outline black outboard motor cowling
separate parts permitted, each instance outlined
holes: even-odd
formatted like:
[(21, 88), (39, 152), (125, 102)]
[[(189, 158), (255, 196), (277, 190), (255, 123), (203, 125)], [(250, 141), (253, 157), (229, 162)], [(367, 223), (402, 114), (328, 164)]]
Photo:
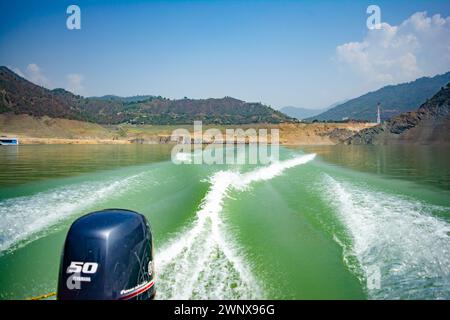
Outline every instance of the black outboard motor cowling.
[(144, 216), (134, 211), (118, 209), (108, 209), (88, 214), (76, 220), (70, 228), (65, 243), (60, 268), (57, 298), (65, 300), (88, 300), (95, 299), (105, 300), (152, 299), (155, 295), (152, 236), (149, 224)]

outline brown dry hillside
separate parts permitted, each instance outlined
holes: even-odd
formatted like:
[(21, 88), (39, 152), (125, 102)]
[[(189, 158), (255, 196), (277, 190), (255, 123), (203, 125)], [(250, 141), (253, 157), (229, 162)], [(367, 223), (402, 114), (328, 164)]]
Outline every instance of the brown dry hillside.
[(100, 125), (92, 123), (66, 119), (54, 119), (46, 116), (42, 117), (35, 117), (24, 114), (23, 115), (5, 114), (0, 114), (0, 133), (3, 135), (23, 137), (46, 138), (77, 139), (113, 139), (114, 135), (108, 130)]
[(280, 131), (280, 143), (286, 145), (333, 145), (344, 141), (361, 130), (368, 128), (373, 127), (374, 123), (310, 123), (312, 124), (304, 123), (300, 123), (298, 124), (283, 124), (279, 125)]

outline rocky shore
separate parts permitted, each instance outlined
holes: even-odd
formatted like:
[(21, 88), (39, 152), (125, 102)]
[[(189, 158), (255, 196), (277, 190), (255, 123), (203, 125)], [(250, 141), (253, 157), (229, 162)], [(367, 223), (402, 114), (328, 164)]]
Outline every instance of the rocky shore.
[(371, 144), (377, 145), (390, 144), (450, 144), (450, 84), (441, 89), (438, 93), (426, 102), (416, 111), (403, 113), (398, 116), (394, 117), (382, 124), (374, 127), (363, 130), (353, 136), (346, 139), (343, 143), (348, 145)]

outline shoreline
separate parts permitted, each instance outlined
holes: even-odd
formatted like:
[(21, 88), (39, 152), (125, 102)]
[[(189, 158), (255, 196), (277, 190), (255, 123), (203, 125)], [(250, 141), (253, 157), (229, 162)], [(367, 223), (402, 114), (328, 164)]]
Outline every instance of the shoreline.
[[(178, 143), (170, 138), (174, 129), (183, 129), (193, 134), (193, 125), (132, 125), (128, 124), (112, 125), (102, 125), (74, 120), (44, 117), (36, 117), (25, 115), (0, 114), (0, 136), (17, 137), (21, 145), (58, 144), (173, 144)], [(215, 140), (208, 129), (218, 129), (224, 136), (227, 129), (240, 129), (244, 130), (253, 129), (257, 131), (261, 129), (267, 130), (267, 137), (263, 139), (270, 143), (272, 136), (272, 129), (278, 130), (280, 145), (335, 145), (364, 129), (374, 127), (375, 123), (329, 123), (325, 122), (309, 123), (299, 122), (301, 123), (283, 123), (279, 124), (257, 123), (237, 125), (203, 125), (203, 144), (210, 144)], [(239, 143), (248, 143), (250, 138), (235, 135), (235, 140)]]
[[(19, 145), (15, 146), (26, 145), (176, 145), (176, 142), (160, 142), (146, 141), (141, 143), (137, 143), (129, 140), (97, 139), (82, 139), (76, 138), (72, 139), (62, 138), (49, 138), (27, 137), (22, 137), (14, 136), (19, 138)], [(330, 145), (335, 145), (339, 143), (336, 143), (327, 141), (323, 142), (304, 142), (280, 141), (279, 145), (284, 146), (307, 146)], [(227, 145), (224, 143), (215, 143), (203, 142), (202, 145)], [(243, 144), (248, 145), (252, 143), (247, 142), (235, 142), (234, 145), (241, 145)], [(272, 143), (267, 142), (268, 146)], [(195, 143), (191, 143), (191, 145), (195, 145)]]
[(19, 140), (19, 145), (47, 145), (51, 144), (56, 145), (60, 144), (61, 145), (67, 145), (71, 144), (82, 145), (107, 145), (116, 144), (120, 145), (129, 144), (133, 144), (126, 140), (101, 139), (85, 139), (75, 138), (71, 139), (67, 138), (50, 138), (28, 137), (23, 137), (17, 136)]

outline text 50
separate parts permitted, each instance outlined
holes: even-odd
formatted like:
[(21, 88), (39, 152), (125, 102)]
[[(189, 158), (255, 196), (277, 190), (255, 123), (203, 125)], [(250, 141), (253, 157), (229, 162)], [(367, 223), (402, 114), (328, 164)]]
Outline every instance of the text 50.
[(68, 268), (66, 272), (69, 273), (77, 273), (92, 274), (96, 273), (96, 272), (98, 268), (98, 263), (92, 262), (82, 262), (72, 261)]

